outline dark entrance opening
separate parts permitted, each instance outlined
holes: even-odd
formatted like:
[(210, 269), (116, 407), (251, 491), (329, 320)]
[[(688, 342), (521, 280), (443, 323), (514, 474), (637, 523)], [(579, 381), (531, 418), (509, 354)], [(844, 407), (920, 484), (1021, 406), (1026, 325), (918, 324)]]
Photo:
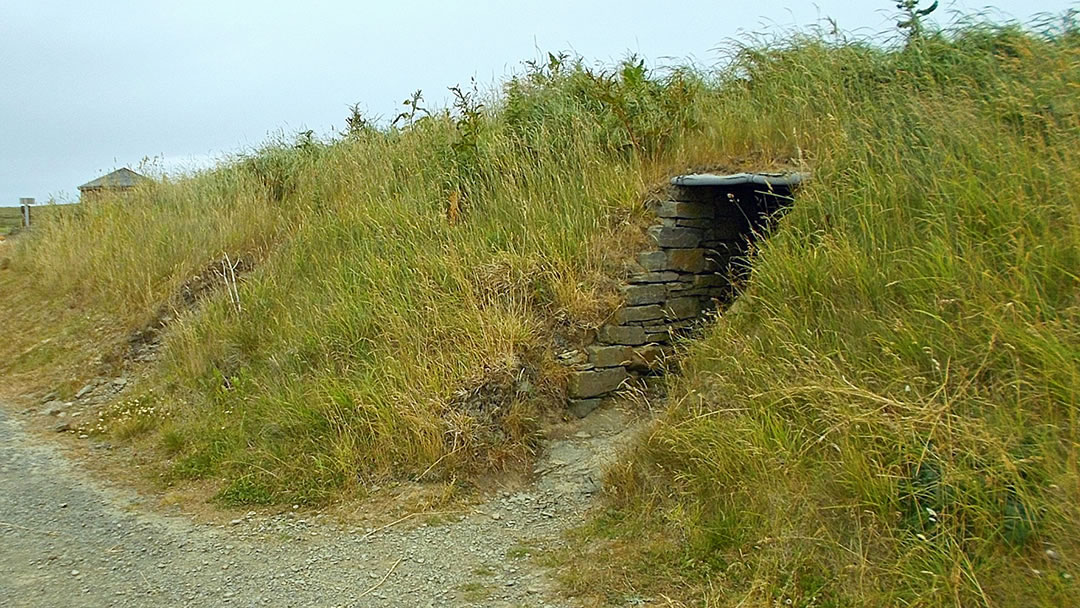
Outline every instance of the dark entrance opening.
[(731, 302), (738, 284), (750, 271), (746, 258), (753, 242), (767, 233), (775, 219), (791, 205), (794, 191), (807, 177), (800, 173), (741, 173), (728, 175), (698, 174), (674, 177), (663, 198), (653, 206), (658, 220), (648, 229), (655, 248), (638, 254), (639, 269), (622, 288), (625, 303), (597, 333), (595, 343), (588, 346), (586, 362), (575, 362), (568, 388), (571, 411), (581, 416), (597, 406), (602, 397), (618, 389), (627, 378), (662, 373), (674, 339), (689, 331), (711, 312)]

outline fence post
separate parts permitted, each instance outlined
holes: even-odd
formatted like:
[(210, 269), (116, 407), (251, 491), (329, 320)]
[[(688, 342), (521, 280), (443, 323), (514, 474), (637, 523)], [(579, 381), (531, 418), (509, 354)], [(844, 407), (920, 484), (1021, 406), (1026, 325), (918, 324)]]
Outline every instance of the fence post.
[(36, 200), (31, 197), (29, 198), (20, 198), (20, 204), (22, 212), (22, 224), (24, 228), (29, 228), (31, 224), (31, 213), (30, 209)]

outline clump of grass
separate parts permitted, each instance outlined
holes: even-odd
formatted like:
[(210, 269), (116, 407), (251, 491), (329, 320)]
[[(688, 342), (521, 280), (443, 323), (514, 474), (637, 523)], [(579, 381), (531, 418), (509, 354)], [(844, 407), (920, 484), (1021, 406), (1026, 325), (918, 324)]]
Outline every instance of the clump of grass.
[(527, 543), (518, 543), (507, 550), (506, 555), (509, 559), (517, 560), (531, 557), (543, 552), (531, 544)]
[(22, 224), (21, 208), (17, 207), (0, 207), (0, 236), (4, 236), (18, 231)]
[(1080, 596), (1080, 422), (1080, 198), (1074, 185), (1080, 178), (1080, 34), (1068, 20), (1063, 27), (1038, 33), (1011, 26), (968, 25), (947, 33), (925, 32), (898, 51), (801, 39), (778, 47), (743, 49), (724, 88), (729, 111), (750, 121), (780, 115), (814, 165), (814, 177), (774, 235), (759, 247), (742, 304), (691, 346), (667, 413), (610, 475), (613, 505), (588, 530), (569, 583), (579, 590), (630, 595), (655, 590), (698, 605), (887, 606), (1073, 605)]
[(482, 601), (490, 597), (493, 591), (492, 585), (480, 582), (469, 582), (458, 586), (462, 599), (468, 602), (477, 602)]
[(79, 426), (80, 432), (93, 435), (107, 435), (121, 440), (133, 437), (157, 428), (170, 417), (170, 408), (164, 402), (161, 394), (150, 388), (147, 392), (115, 402), (104, 408), (98, 414), (97, 419)]

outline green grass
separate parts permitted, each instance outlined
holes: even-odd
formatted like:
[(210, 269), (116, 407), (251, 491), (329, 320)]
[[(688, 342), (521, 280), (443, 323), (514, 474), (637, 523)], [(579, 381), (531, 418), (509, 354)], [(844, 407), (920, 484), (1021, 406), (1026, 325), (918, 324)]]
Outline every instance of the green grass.
[[(281, 141), (213, 171), (84, 204), (16, 244), (10, 267), (25, 288), (55, 305), (107, 314), (123, 334), (174, 316), (155, 382), (174, 397), (148, 440), (161, 446), (166, 479), (219, 478), (226, 501), (318, 503), (391, 479), (445, 480), (524, 466), (534, 453), (539, 419), (562, 406), (562, 371), (550, 353), (557, 334), (572, 340), (613, 310), (621, 264), (642, 241), (643, 192), (664, 175), (720, 156), (711, 133), (701, 128), (712, 114), (714, 93), (701, 76), (686, 71), (648, 80), (642, 67), (628, 62), (614, 81), (569, 60), (536, 66), (489, 100), (465, 93), (454, 110), (421, 117), (406, 125), (382, 130), (359, 125), (336, 142)], [(185, 299), (194, 276), (210, 277), (227, 257), (254, 269), (240, 277), (238, 306), (226, 289), (211, 290), (209, 299), (193, 309)], [(624, 121), (612, 121), (611, 104), (633, 105)]]
[[(7, 235), (18, 232), (22, 226), (22, 212), (21, 207), (0, 207), (0, 235)], [(62, 212), (67, 207), (55, 205), (34, 205), (31, 210), (31, 218), (33, 223), (49, 221), (45, 218), (47, 218)]]
[[(334, 141), (278, 142), (218, 169), (79, 207), (16, 243), (6, 279), (58, 306), (106, 317), (121, 330), (136, 330), (175, 308), (162, 361), (149, 383), (166, 395), (156, 424), (125, 428), (153, 447), (169, 477), (218, 479), (229, 502), (323, 502), (361, 492), (381, 479), (465, 479), (529, 460), (540, 418), (561, 404), (561, 369), (551, 363), (553, 342), (574, 340), (613, 309), (624, 260), (643, 244), (644, 201), (654, 183), (694, 167), (813, 169), (813, 177), (770, 240), (761, 244), (739, 310), (718, 320), (689, 349), (665, 415), (609, 476), (610, 505), (584, 530), (566, 580), (571, 590), (604, 601), (649, 596), (702, 606), (945, 606), (1076, 605), (1080, 549), (1080, 279), (1080, 32), (1067, 20), (1036, 33), (1013, 26), (971, 24), (891, 49), (851, 40), (801, 36), (740, 48), (731, 67), (709, 72), (681, 69), (649, 74), (634, 59), (601, 71), (553, 55), (486, 98), (462, 93), (453, 109), (378, 129), (353, 116), (351, 132)], [(184, 286), (225, 258), (244, 261), (235, 301), (219, 288), (199, 307), (184, 303)]]
[(543, 553), (543, 551), (528, 543), (518, 543), (507, 550), (506, 555), (509, 559), (519, 560)]
[(0, 207), (0, 235), (7, 235), (21, 227), (22, 221), (20, 208), (16, 207)]
[(478, 602), (487, 599), (493, 593), (493, 586), (491, 585), (479, 582), (470, 582), (459, 585), (458, 589), (461, 593), (462, 600), (469, 602)]
[(472, 574), (476, 576), (489, 577), (495, 575), (495, 570), (488, 566), (484, 565), (485, 566), (479, 566), (473, 569)]
[(613, 600), (652, 589), (702, 606), (1071, 606), (1080, 601), (1080, 305), (1080, 196), (1072, 185), (1080, 178), (1080, 37), (1074, 28), (1041, 36), (1008, 27), (971, 26), (890, 53), (852, 45), (832, 47), (813, 40), (743, 52), (734, 72), (752, 80), (728, 84), (735, 114), (753, 120), (782, 115), (815, 167), (813, 180), (753, 261), (753, 274), (737, 312), (723, 317), (690, 347), (669, 410), (610, 477), (612, 507), (587, 529), (567, 581), (582, 592)]

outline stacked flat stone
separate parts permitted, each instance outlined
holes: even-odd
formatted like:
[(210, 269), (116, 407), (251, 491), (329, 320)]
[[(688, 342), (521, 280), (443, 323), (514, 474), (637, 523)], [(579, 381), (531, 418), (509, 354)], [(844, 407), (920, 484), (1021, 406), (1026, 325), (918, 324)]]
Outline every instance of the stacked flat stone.
[(598, 329), (595, 343), (586, 347), (586, 357), (575, 357), (568, 386), (569, 406), (574, 415), (583, 416), (599, 405), (604, 397), (619, 389), (631, 376), (661, 373), (673, 339), (690, 329), (703, 314), (729, 300), (732, 290), (733, 261), (744, 255), (753, 239), (767, 228), (769, 218), (788, 205), (793, 188), (802, 180), (798, 174), (775, 175), (757, 174), (737, 174), (733, 176), (683, 176), (673, 179), (665, 200), (651, 205), (658, 219), (647, 231), (656, 247), (637, 256), (638, 270), (621, 289), (625, 304), (613, 314), (611, 322)]

